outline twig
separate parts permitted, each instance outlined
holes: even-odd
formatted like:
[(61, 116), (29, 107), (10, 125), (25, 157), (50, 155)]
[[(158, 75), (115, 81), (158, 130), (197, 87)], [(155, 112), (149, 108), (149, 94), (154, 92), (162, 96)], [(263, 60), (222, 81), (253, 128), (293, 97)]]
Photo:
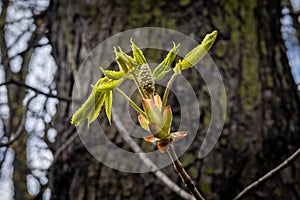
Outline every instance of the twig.
[(54, 156), (53, 161), (57, 160), (57, 159), (61, 152), (62, 152), (75, 140), (78, 136), (78, 135), (75, 131), (75, 134), (74, 132), (72, 136), (71, 136), (64, 142), (61, 145), (55, 152)]
[(146, 116), (145, 112), (144, 112), (130, 99), (121, 89), (117, 88), (116, 87), (116, 91), (126, 100), (127, 100), (127, 101), (132, 107), (133, 108), (140, 114), (144, 116), (145, 118)]
[(166, 87), (165, 92), (163, 97), (162, 108), (165, 108), (167, 103), (168, 96), (173, 83), (174, 83), (174, 82), (176, 78), (179, 74), (175, 73), (174, 73), (168, 82)]
[(260, 184), (265, 181), (269, 178), (273, 176), (289, 165), (292, 162), (300, 155), (300, 148), (295, 152), (283, 162), (279, 165), (260, 178), (259, 179), (248, 186), (235, 197), (234, 200), (236, 200), (240, 199), (251, 190), (258, 186)]
[(14, 135), (15, 135), (15, 137), (11, 139), (6, 143), (0, 143), (0, 148), (3, 147), (7, 147), (11, 145), (16, 141), (17, 141), (20, 136), (21, 136), (23, 132), (21, 131), (23, 131), (26, 120), (26, 116), (28, 108), (29, 105), (33, 98), (37, 96), (36, 95), (32, 97), (27, 101), (27, 102), (25, 106), (25, 109), (22, 115), (22, 118), (20, 123)]
[(178, 174), (184, 183), (186, 188), (190, 191), (197, 200), (205, 200), (197, 189), (193, 182), (191, 178), (187, 173), (178, 159), (174, 148), (172, 144), (171, 143), (168, 153), (173, 163), (175, 170)]
[[(184, 190), (178, 186), (165, 174), (160, 170), (155, 170), (157, 171), (153, 171), (153, 172), (159, 180), (160, 180), (168, 187), (176, 193), (181, 197), (186, 200), (195, 200), (195, 198)], [(141, 148), (139, 146), (129, 135), (125, 134), (120, 134), (126, 143), (132, 148), (135, 153), (138, 153), (138, 155), (142, 162), (144, 162), (149, 168), (153, 169), (157, 169), (157, 166), (144, 154), (142, 154), (143, 152)], [(113, 120), (115, 121), (119, 120), (116, 116)], [(124, 130), (122, 127), (121, 130)]]
[(11, 79), (9, 80), (8, 80), (0, 84), (0, 86), (12, 84), (14, 84), (18, 86), (23, 87), (30, 89), (39, 94), (41, 94), (51, 98), (55, 98), (62, 101), (70, 102), (72, 99), (69, 97), (63, 97), (58, 95), (54, 95), (49, 93), (46, 93), (40, 90), (26, 84), (26, 83), (19, 81)]

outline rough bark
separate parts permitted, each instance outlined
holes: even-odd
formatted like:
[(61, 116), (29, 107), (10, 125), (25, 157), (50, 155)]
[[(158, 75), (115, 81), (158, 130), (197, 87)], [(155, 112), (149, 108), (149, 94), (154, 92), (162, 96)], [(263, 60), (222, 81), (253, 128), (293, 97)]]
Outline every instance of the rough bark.
[[(215, 149), (205, 158), (200, 160), (195, 156), (203, 139), (199, 136), (181, 159), (183, 164), (207, 199), (231, 199), (247, 185), (261, 176), (281, 162), (297, 148), (300, 140), (299, 131), (300, 106), (299, 95), (291, 75), (280, 30), (281, 5), (279, 0), (273, 1), (253, 1), (249, 0), (237, 1), (175, 1), (169, 4), (164, 1), (87, 1), (80, 0), (72, 1), (64, 1), (52, 0), (48, 12), (49, 37), (53, 48), (53, 54), (58, 66), (56, 79), (58, 95), (71, 96), (76, 70), (92, 48), (105, 39), (121, 31), (136, 27), (155, 26), (171, 28), (192, 36), (199, 42), (207, 32), (217, 29), (219, 33), (217, 41), (211, 52), (212, 57), (221, 71), (226, 88), (228, 102), (226, 123), (221, 137)], [(127, 174), (113, 170), (97, 162), (85, 149), (77, 137), (56, 156), (51, 168), (50, 175), (52, 199), (177, 199), (178, 197), (165, 187), (151, 174)], [(300, 169), (299, 160), (247, 196), (247, 199), (300, 199)], [(69, 102), (59, 102), (55, 126), (58, 131), (56, 143), (53, 148), (58, 150), (76, 131), (69, 123), (72, 114)], [(199, 135), (206, 130), (210, 119), (210, 106), (209, 95), (203, 81), (189, 71), (184, 74), (202, 99), (201, 106), (202, 114)], [(164, 170), (171, 178), (180, 184), (180, 180), (170, 166)], [(109, 135), (114, 141), (122, 142), (115, 129), (110, 127)]]

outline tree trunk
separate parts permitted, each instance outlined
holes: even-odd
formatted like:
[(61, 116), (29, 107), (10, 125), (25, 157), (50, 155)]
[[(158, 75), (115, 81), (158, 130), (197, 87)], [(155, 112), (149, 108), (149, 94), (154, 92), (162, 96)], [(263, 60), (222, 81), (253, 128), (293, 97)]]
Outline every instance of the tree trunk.
[[(279, 0), (270, 2), (245, 0), (241, 1), (175, 1), (169, 4), (164, 1), (151, 2), (146, 0), (140, 1), (86, 1), (82, 0), (70, 1), (52, 0), (48, 12), (49, 37), (53, 48), (53, 55), (58, 66), (56, 78), (58, 95), (71, 97), (76, 71), (88, 52), (105, 39), (121, 31), (136, 27), (153, 26), (171, 28), (192, 36), (199, 42), (205, 34), (215, 29), (220, 33), (210, 55), (221, 71), (225, 85), (228, 103), (226, 123), (219, 142), (211, 153), (201, 161), (195, 157), (201, 144), (201, 138), (196, 139), (186, 153), (180, 158), (184, 166), (207, 199), (231, 199), (246, 186), (277, 165), (300, 146), (300, 107), (299, 94), (290, 71), (280, 30), (281, 5)], [(55, 159), (50, 170), (51, 194), (52, 199), (160, 199), (178, 199), (179, 197), (166, 187), (151, 174), (129, 174), (113, 170), (101, 164), (88, 153), (76, 135), (75, 128), (69, 124), (72, 115), (71, 102), (59, 102), (55, 126), (58, 132), (55, 148)], [(247, 199), (300, 199), (300, 165), (299, 160), (249, 194)], [(210, 105), (209, 96), (200, 77), (194, 75), (190, 71), (184, 74), (190, 81), (194, 89), (198, 90), (201, 97), (208, 101), (201, 103), (201, 122), (199, 135), (206, 130), (210, 120)], [(180, 185), (180, 180), (174, 172), (171, 165), (163, 171)], [(116, 141), (122, 141), (115, 128), (110, 128), (109, 135)]]

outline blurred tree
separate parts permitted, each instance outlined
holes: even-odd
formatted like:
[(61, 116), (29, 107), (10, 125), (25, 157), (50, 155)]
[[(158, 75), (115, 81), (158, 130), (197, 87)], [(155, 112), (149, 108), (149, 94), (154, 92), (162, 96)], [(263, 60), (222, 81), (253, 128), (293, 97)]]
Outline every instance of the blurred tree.
[[(50, 151), (47, 146), (50, 142), (47, 136), (47, 132), (51, 126), (51, 116), (49, 109), (53, 103), (50, 103), (50, 98), (57, 97), (51, 93), (51, 72), (47, 72), (47, 66), (43, 66), (44, 63), (36, 63), (36, 57), (38, 52), (42, 52), (44, 48), (49, 45), (45, 36), (45, 29), (44, 18), (46, 13), (47, 3), (39, 1), (31, 1), (29, 2), (4, 0), (0, 2), (1, 7), (0, 24), (0, 50), (1, 54), (0, 61), (0, 91), (1, 95), (0, 102), (0, 178), (1, 186), (0, 199), (32, 199), (32, 195), (40, 199), (47, 188), (47, 182), (46, 173), (49, 166), (49, 161), (45, 162), (44, 158), (51, 159)], [(43, 68), (43, 77), (38, 76), (37, 70)], [(45, 157), (41, 159), (40, 154), (32, 149), (37, 149), (38, 152), (42, 152)], [(38, 141), (38, 145), (34, 146), (32, 141)], [(35, 163), (37, 157), (40, 164)], [(47, 60), (48, 65), (53, 60)], [(11, 178), (13, 181), (11, 186)]]
[[(206, 33), (216, 29), (220, 33), (211, 53), (212, 58), (220, 69), (227, 89), (228, 107), (226, 123), (221, 137), (215, 149), (205, 158), (200, 160), (195, 156), (201, 143), (201, 138), (197, 138), (181, 160), (207, 199), (231, 199), (246, 186), (280, 163), (300, 146), (300, 108), (299, 93), (293, 80), (286, 55), (286, 51), (280, 31), (281, 1), (252, 1), (248, 0), (238, 1), (231, 0), (195, 1), (185, 0), (168, 2), (159, 0), (155, 1), (142, 0), (108, 1), (85, 0), (67, 1), (52, 0), (47, 15), (50, 42), (53, 48), (53, 55), (58, 66), (56, 75), (57, 93), (62, 96), (71, 96), (75, 76), (80, 65), (89, 52), (101, 41), (121, 31), (136, 27), (153, 26), (171, 28), (192, 36), (199, 42)], [(55, 127), (58, 133), (54, 147), (55, 156), (49, 174), (52, 199), (177, 199), (180, 198), (151, 174), (129, 174), (116, 171), (98, 163), (86, 150), (77, 136), (74, 127), (69, 124), (72, 113), (70, 102), (62, 101), (58, 105), (58, 109), (55, 121)], [(278, 175), (271, 178), (247, 196), (247, 199), (300, 199), (300, 164), (298, 160)], [(190, 73), (184, 73), (192, 85), (206, 101), (201, 103), (202, 118), (199, 133), (206, 130), (210, 119), (210, 108), (208, 92), (201, 78)], [(114, 142), (123, 143), (115, 128), (109, 126), (109, 136)], [(176, 182), (181, 183), (170, 166), (163, 171)]]

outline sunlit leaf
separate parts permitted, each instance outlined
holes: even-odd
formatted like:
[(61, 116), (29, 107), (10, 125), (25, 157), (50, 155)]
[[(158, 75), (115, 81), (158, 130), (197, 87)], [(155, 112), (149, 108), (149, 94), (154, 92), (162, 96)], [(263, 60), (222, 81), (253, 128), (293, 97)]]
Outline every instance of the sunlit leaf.
[(171, 107), (169, 104), (165, 109), (164, 113), (163, 114), (164, 124), (162, 130), (165, 132), (169, 133), (170, 131), (170, 129), (173, 117), (171, 109)]
[(116, 57), (115, 59), (119, 66), (120, 70), (126, 73), (130, 72), (134, 70), (139, 66), (135, 60), (135, 59), (128, 55), (124, 52), (122, 50), (119, 46), (117, 51), (116, 47), (115, 49), (114, 47), (114, 52)]
[(114, 80), (108, 79), (110, 80), (105, 81), (98, 85), (94, 86), (91, 87), (95, 88), (98, 91), (103, 92), (110, 91), (114, 89), (120, 82), (120, 80)]
[(178, 131), (180, 132), (175, 132), (171, 133), (172, 137), (180, 139), (184, 138), (187, 134), (187, 133), (183, 131)]
[(143, 115), (139, 115), (138, 118), (138, 120), (142, 128), (148, 131), (149, 131), (149, 127), (148, 126), (149, 122)]
[(199, 62), (210, 49), (212, 46), (217, 36), (217, 31), (213, 31), (212, 33), (206, 35), (200, 45), (199, 45), (188, 53), (184, 58), (184, 59), (179, 61), (176, 65), (174, 69), (175, 72), (177, 73), (181, 73), (181, 71), (188, 68), (193, 66)]
[(95, 89), (94, 88), (91, 94), (90, 94), (88, 98), (82, 105), (74, 114), (72, 118), (71, 123), (77, 126), (81, 124), (85, 119), (88, 119), (88, 125), (94, 121), (98, 116), (99, 115), (104, 102), (105, 96), (105, 92), (100, 92)]
[(178, 49), (180, 45), (178, 44), (177, 46), (174, 42), (173, 45), (174, 45), (173, 47), (169, 52), (164, 60), (155, 68), (153, 72), (153, 78), (154, 76), (155, 80), (159, 80), (163, 78), (165, 74), (169, 72), (171, 68), (170, 67), (172, 63), (176, 57), (177, 53), (178, 53)]
[(100, 68), (100, 69), (105, 76), (110, 79), (117, 80), (121, 79), (125, 74), (123, 71), (116, 71), (110, 70), (106, 70), (101, 67)]
[(113, 93), (112, 91), (107, 91), (105, 97), (105, 105), (106, 115), (109, 121), (110, 123), (111, 121), (111, 111), (112, 107)]
[(143, 138), (145, 139), (144, 140), (147, 142), (154, 143), (160, 140), (160, 139), (157, 138), (153, 136), (147, 136)]
[(133, 52), (134, 59), (138, 65), (148, 64), (147, 63), (146, 59), (143, 54), (143, 53), (139, 47), (135, 45), (133, 41), (131, 40), (133, 39), (130, 40), (131, 44), (131, 48)]

